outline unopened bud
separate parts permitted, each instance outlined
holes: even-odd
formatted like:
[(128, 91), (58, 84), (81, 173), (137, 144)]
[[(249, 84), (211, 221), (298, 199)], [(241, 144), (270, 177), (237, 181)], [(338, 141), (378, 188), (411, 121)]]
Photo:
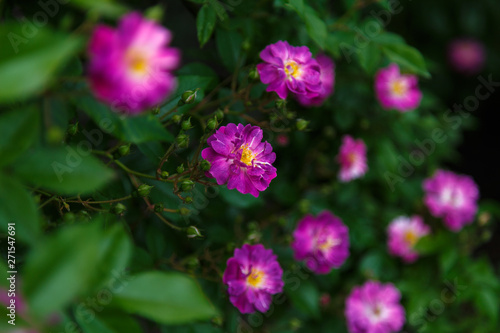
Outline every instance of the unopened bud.
[(172, 121), (177, 124), (179, 124), (182, 119), (182, 115), (177, 115), (179, 114), (172, 116)]
[(279, 109), (283, 109), (286, 105), (286, 100), (284, 99), (278, 99), (275, 103), (276, 107)]
[(189, 136), (188, 136), (185, 134), (179, 134), (176, 139), (176, 144), (177, 142), (178, 147), (183, 148), (184, 148), (188, 147), (189, 143)]
[(125, 156), (129, 154), (130, 152), (130, 144), (126, 144), (128, 145), (122, 145), (118, 148), (118, 152), (120, 156)]
[(141, 197), (146, 197), (150, 194), (150, 190), (154, 187), (146, 184), (142, 184), (142, 186), (141, 184), (137, 190), (137, 194)]
[(200, 166), (203, 171), (209, 171), (211, 167), (211, 163), (210, 162), (206, 160), (202, 160), (200, 163)]
[(203, 236), (197, 228), (193, 226), (189, 226), (186, 231), (188, 239), (189, 238), (202, 238)]
[(169, 176), (169, 172), (165, 171), (162, 171), (161, 174), (161, 178), (164, 179), (168, 178)]
[(251, 69), (248, 76), (249, 76), (250, 79), (255, 80), (259, 79), (259, 74), (256, 68), (255, 67)]
[(182, 191), (186, 191), (185, 192), (189, 191), (193, 189), (195, 183), (191, 180), (187, 179), (181, 182), (181, 187)]
[(221, 110), (219, 109), (215, 112), (215, 116), (217, 119), (219, 121), (223, 120), (224, 116), (224, 112)]
[(184, 202), (188, 204), (193, 202), (193, 198), (189, 196), (185, 198), (184, 201)]
[(297, 119), (296, 126), (299, 131), (304, 131), (307, 127), (309, 123), (309, 121), (302, 119), (298, 118), (300, 119)]
[(163, 203), (156, 203), (154, 206), (154, 211), (158, 213), (159, 213), (163, 212), (164, 208), (164, 207)]
[(190, 120), (191, 118), (191, 117), (186, 120), (182, 122), (181, 126), (182, 130), (188, 130), (192, 128), (193, 128), (193, 127)]
[(76, 124), (70, 124), (67, 129), (67, 132), (68, 134), (73, 136), (74, 135), (78, 132), (78, 122), (74, 123)]
[(152, 110), (152, 114), (154, 115), (158, 115), (160, 112), (160, 107), (158, 106), (154, 107)]
[(179, 213), (184, 216), (186, 216), (190, 214), (190, 210), (188, 208), (184, 207), (183, 207), (179, 209)]
[(177, 170), (177, 173), (181, 173), (184, 172), (185, 169), (183, 164), (182, 164), (178, 166), (176, 170)]
[(121, 203), (118, 203), (112, 207), (112, 211), (113, 213), (118, 215), (123, 214), (126, 210), (127, 209), (126, 206)]
[(47, 131), (46, 135), (47, 141), (51, 144), (57, 144), (61, 143), (64, 139), (65, 135), (63, 131), (60, 127), (56, 126), (51, 126)]
[(181, 96), (181, 98), (179, 101), (178, 105), (189, 104), (193, 103), (195, 101), (197, 92), (198, 89), (194, 90), (188, 90), (184, 92)]
[(214, 118), (210, 119), (207, 123), (207, 128), (210, 130), (214, 130), (216, 129), (218, 125), (217, 118)]
[(241, 48), (245, 51), (246, 51), (250, 50), (251, 46), (251, 42), (247, 39), (241, 44)]

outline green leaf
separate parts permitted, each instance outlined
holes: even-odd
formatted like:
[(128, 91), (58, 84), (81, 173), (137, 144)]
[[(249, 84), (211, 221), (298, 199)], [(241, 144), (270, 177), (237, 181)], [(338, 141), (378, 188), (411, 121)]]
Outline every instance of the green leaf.
[[(163, 141), (172, 142), (175, 140), (174, 136), (163, 127), (157, 117), (151, 114), (146, 114), (133, 117), (129, 117), (117, 114), (101, 103), (90, 97), (75, 98), (73, 102), (76, 106), (84, 110), (105, 133), (110, 133), (124, 141), (134, 143), (139, 143), (151, 141)], [(103, 132), (95, 133), (99, 139), (97, 140), (102, 141)]]
[(125, 14), (128, 8), (111, 0), (74, 0), (69, 3), (72, 5), (86, 10), (90, 10), (104, 15), (113, 18), (118, 18)]
[(15, 223), (15, 238), (29, 243), (33, 243), (39, 238), (41, 231), (37, 206), (32, 197), (20, 183), (14, 178), (5, 176), (0, 173), (0, 229), (6, 232), (8, 229), (8, 223)]
[[(0, 103), (25, 99), (46, 89), (59, 68), (63, 66), (82, 46), (82, 39), (76, 35), (68, 36), (45, 29), (38, 29), (32, 25), (32, 37), (26, 36), (20, 25), (4, 24), (0, 28), (0, 36), (5, 36), (9, 43), (0, 49)], [(23, 25), (24, 28), (30, 25)]]
[(475, 293), (476, 296), (475, 301), (476, 306), (495, 324), (498, 320), (498, 316), (500, 312), (500, 307), (499, 294), (495, 290), (488, 288), (484, 288)]
[(368, 75), (373, 75), (378, 68), (381, 60), (381, 51), (373, 42), (369, 42), (366, 47), (357, 49), (358, 60), (361, 66), (365, 71)]
[(325, 44), (327, 37), (327, 27), (323, 20), (319, 18), (314, 10), (306, 5), (306, 11), (304, 17), (305, 22), (307, 31), (310, 37), (323, 49), (325, 48)]
[(2, 140), (0, 140), (0, 166), (8, 164), (14, 160), (27, 149), (31, 146), (37, 136), (38, 136), (39, 128), (40, 115), (35, 108), (30, 107), (25, 109), (14, 110), (0, 115), (0, 132), (2, 136)]
[(219, 55), (221, 61), (231, 73), (242, 63), (241, 47), (243, 39), (239, 33), (235, 31), (224, 30), (222, 29), (216, 29), (216, 43)]
[(28, 301), (29, 307), (35, 314), (41, 318), (64, 307), (74, 298), (101, 287), (96, 295), (102, 292), (117, 293), (127, 282), (123, 280), (125, 271), (131, 252), (131, 244), (121, 225), (117, 224), (106, 231), (102, 230), (103, 218), (99, 217), (91, 223), (75, 225), (61, 229), (34, 247), (26, 262), (23, 286), (25, 295)]
[(417, 74), (424, 76), (426, 78), (430, 78), (431, 76), (426, 67), (425, 62), (423, 57), (418, 50), (408, 45), (404, 44), (387, 44), (382, 47), (383, 51), (390, 60), (402, 66), (402, 69)]
[(248, 208), (254, 206), (263, 204), (263, 200), (261, 196), (257, 198), (250, 194), (243, 194), (236, 190), (237, 189), (230, 190), (225, 187), (219, 187), (220, 194), (224, 201), (225, 201), (232, 206), (239, 208)]
[(94, 275), (89, 285), (95, 289), (104, 285), (116, 282), (117, 277), (125, 271), (126, 271), (132, 252), (132, 244), (122, 225), (120, 224), (115, 224), (114, 226), (102, 233), (102, 238), (99, 244), (95, 244), (99, 251), (98, 255), (95, 259)]
[[(218, 82), (218, 77), (214, 70), (207, 66), (201, 63), (192, 63), (182, 67), (182, 68), (177, 71), (178, 79), (178, 86), (176, 91), (172, 96), (168, 103), (164, 105), (161, 109), (160, 115), (162, 115), (170, 110), (177, 105), (179, 99), (186, 90), (194, 90), (198, 88), (204, 92), (209, 90), (216, 86)], [(178, 112), (192, 108), (196, 104), (188, 104), (179, 108)], [(199, 91), (197, 95), (201, 95)]]
[(300, 281), (300, 284), (297, 290), (293, 290), (289, 287), (285, 289), (288, 297), (290, 298), (294, 306), (306, 314), (315, 318), (319, 318), (320, 311), (319, 306), (320, 293), (315, 285), (309, 281)]
[(128, 284), (113, 300), (113, 304), (133, 314), (140, 315), (163, 324), (178, 324), (185, 323), (196, 320), (207, 320), (218, 314), (214, 307), (208, 300), (195, 280), (183, 274), (175, 273), (147, 272), (136, 276)]
[(42, 318), (49, 314), (62, 308), (85, 289), (87, 283), (90, 279), (97, 264), (95, 260), (99, 252), (97, 245), (100, 239), (98, 226), (93, 224), (69, 227), (61, 230), (44, 242), (39, 243), (37, 247), (33, 248), (24, 268), (23, 290), (31, 311)]
[(24, 155), (17, 160), (14, 166), (13, 171), (19, 178), (28, 183), (35, 186), (39, 186), (52, 191), (63, 194), (80, 194), (91, 193), (110, 181), (113, 176), (113, 171), (105, 166), (100, 160), (90, 154), (86, 149), (82, 150), (78, 147), (65, 146), (64, 148), (40, 148)]
[(105, 310), (97, 313), (88, 307), (83, 311), (77, 307), (75, 313), (75, 317), (78, 323), (83, 330), (84, 333), (141, 333), (143, 332), (138, 322), (133, 318), (121, 312)]
[(204, 4), (198, 13), (197, 18), (197, 31), (198, 39), (200, 43), (200, 47), (202, 47), (207, 43), (211, 36), (214, 30), (216, 23), (216, 13), (213, 7)]

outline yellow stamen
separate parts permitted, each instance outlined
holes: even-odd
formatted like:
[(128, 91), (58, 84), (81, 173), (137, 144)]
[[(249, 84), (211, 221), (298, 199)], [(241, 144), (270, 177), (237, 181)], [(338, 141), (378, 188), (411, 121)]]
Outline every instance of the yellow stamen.
[(404, 81), (400, 79), (396, 79), (392, 84), (392, 90), (393, 94), (400, 96), (405, 95), (408, 89)]
[(300, 73), (300, 68), (298, 64), (294, 61), (292, 60), (285, 62), (285, 66), (284, 69), (287, 76), (287, 77), (294, 76), (292, 77), (297, 77)]
[(253, 268), (247, 278), (247, 283), (253, 287), (258, 288), (263, 282), (265, 274), (264, 272), (254, 269)]
[(329, 250), (333, 247), (339, 244), (341, 242), (337, 239), (335, 239), (327, 238), (326, 240), (322, 242), (317, 244), (317, 249), (318, 249), (324, 252)]
[(147, 70), (147, 63), (146, 59), (142, 53), (134, 50), (128, 52), (127, 57), (127, 62), (130, 70), (135, 73), (138, 74), (145, 74)]
[(243, 145), (240, 149), (242, 150), (241, 159), (239, 160), (249, 166), (253, 165), (252, 164), (252, 162), (255, 157), (255, 156), (251, 150), (251, 149), (248, 148), (248, 145)]
[(404, 236), (404, 240), (411, 246), (415, 245), (419, 238), (415, 232), (411, 230), (410, 230), (406, 232), (405, 232)]

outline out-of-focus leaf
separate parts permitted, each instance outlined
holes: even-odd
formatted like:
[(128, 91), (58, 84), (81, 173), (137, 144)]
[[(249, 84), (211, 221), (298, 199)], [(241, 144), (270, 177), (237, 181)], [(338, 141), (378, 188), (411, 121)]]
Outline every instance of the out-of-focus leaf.
[(221, 197), (229, 204), (239, 208), (247, 208), (252, 206), (259, 205), (263, 204), (263, 201), (261, 197), (256, 198), (250, 194), (243, 194), (236, 190), (237, 189), (230, 190), (225, 187), (219, 187)]
[(127, 7), (112, 0), (74, 0), (69, 2), (71, 5), (82, 8), (82, 9), (94, 11), (100, 14), (102, 14), (112, 18), (118, 18), (127, 12)]
[(133, 318), (124, 313), (115, 311), (110, 311), (106, 309), (102, 312), (96, 312), (90, 306), (83, 309), (77, 307), (75, 310), (75, 317), (78, 323), (85, 333), (141, 333), (143, 332), (138, 322)]
[(414, 73), (421, 75), (427, 78), (430, 78), (430, 74), (427, 70), (424, 59), (418, 50), (408, 45), (404, 44), (387, 44), (382, 47), (383, 51), (390, 60), (402, 66), (402, 69)]
[(105, 232), (101, 231), (102, 225), (99, 218), (90, 223), (67, 227), (60, 230), (43, 241), (38, 243), (32, 250), (24, 268), (23, 293), (28, 303), (30, 310), (38, 317), (42, 318), (49, 314), (62, 309), (75, 297), (106, 283), (106, 287), (99, 290), (107, 290), (112, 293), (126, 284), (119, 280), (124, 276), (124, 269), (127, 263), (130, 252), (130, 243), (121, 226), (117, 225)]
[(314, 10), (314, 9), (304, 4), (303, 0), (293, 0), (287, 5), (290, 7), (298, 14), (305, 23), (307, 32), (311, 39), (318, 44), (321, 48), (325, 49), (325, 44), (327, 37), (327, 26)]
[(358, 60), (361, 66), (365, 71), (368, 75), (373, 75), (379, 66), (381, 59), (381, 51), (373, 42), (369, 42), (364, 48), (358, 48), (357, 50)]
[(8, 229), (8, 223), (15, 223), (15, 234), (14, 238), (21, 240), (27, 243), (33, 243), (40, 237), (41, 231), (37, 207), (32, 197), (27, 191), (16, 179), (0, 174), (0, 229), (6, 233)]
[(198, 13), (197, 18), (197, 31), (198, 39), (200, 43), (200, 47), (202, 47), (207, 43), (211, 36), (214, 30), (216, 23), (216, 13), (213, 7), (206, 4), (202, 6), (202, 7)]
[(65, 146), (64, 148), (40, 148), (24, 155), (17, 160), (14, 166), (14, 172), (19, 178), (28, 183), (35, 186), (39, 186), (62, 194), (86, 194), (94, 191), (108, 182), (113, 176), (113, 171), (105, 166), (102, 162), (92, 155), (86, 149), (83, 153), (78, 147)]
[(500, 311), (500, 304), (499, 293), (493, 289), (487, 288), (483, 288), (475, 292), (476, 297), (475, 298), (475, 303), (477, 308), (488, 317), (492, 324), (496, 324), (498, 322), (498, 318)]
[(241, 47), (243, 40), (242, 36), (236, 31), (220, 29), (217, 29), (215, 35), (216, 33), (216, 40), (217, 48), (222, 64), (232, 73), (240, 64), (244, 60), (240, 58), (242, 58)]
[(315, 318), (318, 318), (320, 313), (319, 304), (320, 294), (317, 288), (314, 284), (309, 281), (302, 280), (300, 284), (296, 290), (291, 290), (286, 287), (285, 290), (288, 296), (291, 300), (295, 307), (302, 311), (306, 314)]
[(0, 131), (2, 138), (0, 141), (0, 166), (9, 164), (11, 162), (26, 150), (33, 143), (39, 132), (39, 126), (40, 114), (33, 108), (31, 107), (26, 109), (16, 109), (0, 115)]
[(91, 97), (82, 97), (73, 99), (74, 104), (85, 111), (104, 132), (94, 133), (100, 138), (97, 140), (102, 141), (103, 133), (110, 133), (119, 138), (127, 142), (140, 143), (151, 141), (162, 141), (173, 142), (175, 138), (172, 134), (165, 129), (154, 115), (148, 114), (132, 117), (128, 117), (120, 115), (112, 111), (108, 107)]
[[(6, 40), (0, 50), (0, 103), (8, 102), (25, 99), (46, 89), (59, 68), (66, 63), (69, 58), (78, 51), (82, 44), (82, 39), (77, 36), (68, 36), (45, 29), (41, 29), (26, 24), (22, 30), (20, 25), (4, 24), (0, 28), (0, 36), (5, 36)], [(30, 32), (28, 37), (24, 32)]]
[(196, 320), (207, 320), (215, 316), (218, 312), (205, 296), (196, 281), (185, 275), (176, 273), (147, 272), (136, 276), (128, 284), (113, 300), (113, 304), (133, 314), (140, 315), (163, 324), (177, 324), (184, 323)]

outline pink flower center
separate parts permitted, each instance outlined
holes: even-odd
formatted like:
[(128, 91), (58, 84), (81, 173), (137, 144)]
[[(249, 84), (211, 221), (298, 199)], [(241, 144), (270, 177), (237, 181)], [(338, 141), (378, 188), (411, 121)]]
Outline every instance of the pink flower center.
[(252, 164), (253, 159), (255, 158), (255, 154), (253, 153), (251, 149), (248, 148), (248, 145), (244, 144), (246, 145), (241, 146), (241, 148), (242, 152), (240, 161), (244, 163), (249, 166), (253, 165)]
[(265, 273), (261, 271), (254, 268), (252, 268), (250, 273), (247, 277), (247, 284), (255, 288), (258, 288), (263, 284), (265, 276)]
[(285, 63), (284, 70), (287, 76), (287, 78), (293, 77), (296, 78), (300, 76), (301, 72), (300, 67), (296, 62), (292, 60), (289, 60)]
[(406, 94), (408, 90), (408, 87), (404, 79), (400, 78), (393, 80), (391, 87), (392, 93), (397, 96), (400, 97)]

